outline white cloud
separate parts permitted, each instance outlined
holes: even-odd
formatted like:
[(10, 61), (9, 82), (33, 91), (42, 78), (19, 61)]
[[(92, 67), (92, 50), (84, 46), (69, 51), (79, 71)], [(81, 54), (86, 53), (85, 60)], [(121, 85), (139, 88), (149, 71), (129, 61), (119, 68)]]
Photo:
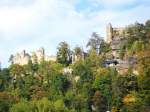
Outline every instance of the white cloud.
[[(133, 5), (137, 0), (95, 0), (96, 3), (100, 4), (105, 7), (108, 8), (116, 8), (129, 5)], [(91, 1), (92, 1), (93, 0), (91, 0)]]
[[(75, 5), (80, 0), (33, 0), (31, 4), (29, 0), (26, 0), (26, 3), (18, 3), (19, 0), (14, 0), (17, 2), (12, 2), (12, 6), (3, 5), (2, 8), (0, 4), (0, 40), (1, 38), (0, 45), (0, 60), (4, 60), (4, 63), (6, 63), (10, 54), (19, 51), (23, 49), (28, 49), (26, 50), (31, 51), (39, 47), (44, 46), (49, 53), (55, 53), (56, 47), (59, 42), (65, 40), (74, 47), (77, 44), (81, 45), (85, 45), (87, 40), (90, 36), (91, 32), (95, 31), (99, 33), (100, 35), (105, 36), (105, 28), (107, 23), (111, 22), (115, 26), (123, 26), (133, 22), (137, 20), (138, 21), (143, 22), (150, 17), (147, 13), (150, 8), (149, 6), (138, 6), (131, 9), (121, 10), (115, 10), (105, 9), (92, 12), (85, 13), (81, 11), (76, 11)], [(136, 0), (113, 0), (113, 3), (108, 0), (97, 0), (101, 4), (106, 7), (113, 6), (122, 6), (131, 4)], [(18, 5), (13, 6), (15, 4), (22, 4)], [(21, 0), (19, 1), (25, 1)]]
[[(9, 54), (14, 53), (23, 49), (29, 49), (31, 50), (37, 47), (37, 48), (41, 46), (48, 47), (51, 51), (53, 54), (55, 50), (50, 48), (56, 47), (56, 42), (58, 45), (58, 42), (66, 40), (70, 43), (76, 41), (75, 43), (77, 43), (77, 41), (82, 40), (81, 36), (85, 34), (82, 32), (86, 32), (88, 25), (84, 17), (80, 14), (75, 11), (73, 6), (73, 2), (69, 3), (65, 1), (54, 0), (48, 1), (50, 0), (37, 0), (34, 4), (27, 7), (0, 7), (0, 33), (1, 37), (0, 37), (3, 43), (0, 43), (0, 49), (6, 49), (4, 50), (0, 50), (1, 58), (1, 59), (5, 60), (5, 64), (7, 62), (8, 56)], [(4, 57), (7, 56), (7, 59)]]

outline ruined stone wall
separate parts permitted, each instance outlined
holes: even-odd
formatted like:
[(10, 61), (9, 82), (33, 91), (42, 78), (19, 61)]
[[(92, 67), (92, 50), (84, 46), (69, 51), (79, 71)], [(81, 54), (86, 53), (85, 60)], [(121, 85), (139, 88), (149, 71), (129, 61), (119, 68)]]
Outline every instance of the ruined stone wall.
[[(32, 53), (32, 57), (31, 58), (32, 62), (36, 63), (34, 62), (39, 63), (40, 63), (41, 60), (45, 58), (45, 52), (44, 48), (41, 48), (37, 50)], [(36, 58), (36, 59), (35, 60), (35, 58)]]
[(12, 63), (15, 64), (23, 65), (28, 64), (28, 63), (30, 59), (31, 58), (29, 54), (25, 52), (27, 51), (23, 50), (21, 53), (17, 53), (14, 57), (13, 55)]
[(109, 43), (110, 43), (112, 50), (112, 54), (114, 58), (119, 58), (119, 54), (120, 46), (126, 41), (124, 37), (123, 39), (123, 35), (122, 35), (124, 31), (125, 28), (120, 28), (122, 27), (118, 28), (112, 27), (112, 25), (110, 24), (108, 24), (106, 30), (107, 37), (105, 38), (107, 38), (106, 42)]
[(49, 56), (45, 55), (45, 51), (44, 48), (41, 48), (37, 50), (31, 53), (33, 54), (31, 55), (25, 52), (27, 51), (23, 50), (22, 52), (18, 53), (12, 57), (11, 62), (13, 64), (25, 65), (28, 64), (28, 63), (31, 59), (32, 63), (39, 63), (43, 60), (48, 61), (56, 61), (56, 57), (54, 56)]
[(106, 34), (107, 38), (106, 36), (106, 42), (110, 43), (112, 41), (113, 35), (113, 29), (111, 24), (109, 23), (106, 27)]
[(106, 42), (109, 43), (112, 41), (114, 40), (112, 39), (121, 38), (121, 34), (122, 35), (125, 28), (120, 27), (120, 28), (111, 27), (113, 26), (109, 23), (106, 28), (106, 34), (107, 38), (106, 36)]

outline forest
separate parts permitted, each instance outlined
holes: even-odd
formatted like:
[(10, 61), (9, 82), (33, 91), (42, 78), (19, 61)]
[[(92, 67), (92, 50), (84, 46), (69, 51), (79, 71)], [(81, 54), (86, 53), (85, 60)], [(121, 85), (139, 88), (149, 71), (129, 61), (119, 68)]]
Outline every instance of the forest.
[[(136, 58), (136, 64), (132, 67), (128, 66), (128, 71), (120, 75), (114, 66), (104, 66), (104, 62), (108, 59), (108, 54), (111, 54), (112, 50), (110, 44), (105, 42), (100, 36), (95, 33), (93, 33), (86, 46), (90, 48), (89, 49), (84, 59), (81, 58), (82, 50), (83, 49), (78, 46), (71, 50), (67, 42), (60, 42), (57, 48), (57, 61), (44, 61), (44, 59), (39, 63), (33, 63), (31, 61), (26, 65), (11, 64), (8, 68), (2, 68), (0, 71), (0, 112), (149, 112), (150, 110), (150, 20), (148, 20), (144, 23), (138, 23), (132, 24), (127, 26), (122, 36), (128, 40), (123, 44), (121, 44), (119, 53), (120, 59), (124, 60), (130, 57)], [(77, 57), (78, 55), (78, 60), (72, 63), (70, 59), (72, 51)], [(70, 72), (63, 72), (63, 68), (69, 68)], [(114, 57), (110, 57), (111, 61)], [(136, 73), (134, 72), (136, 69)]]

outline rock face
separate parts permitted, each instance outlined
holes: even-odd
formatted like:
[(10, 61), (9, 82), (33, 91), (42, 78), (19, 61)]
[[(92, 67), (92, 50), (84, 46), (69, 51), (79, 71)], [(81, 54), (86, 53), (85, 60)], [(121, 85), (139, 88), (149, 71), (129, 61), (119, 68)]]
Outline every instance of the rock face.
[(28, 64), (29, 61), (32, 61), (32, 63), (39, 63), (42, 61), (40, 60), (51, 61), (56, 61), (56, 57), (54, 56), (49, 56), (45, 55), (45, 51), (44, 48), (41, 48), (37, 50), (31, 53), (33, 54), (31, 55), (25, 52), (27, 51), (23, 50), (22, 52), (18, 53), (15, 55), (11, 55), (10, 62), (13, 64), (25, 65)]

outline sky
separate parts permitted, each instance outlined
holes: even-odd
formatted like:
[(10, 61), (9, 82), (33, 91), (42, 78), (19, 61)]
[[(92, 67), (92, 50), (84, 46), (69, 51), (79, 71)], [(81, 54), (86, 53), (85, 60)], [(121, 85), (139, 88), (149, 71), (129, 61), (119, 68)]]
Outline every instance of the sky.
[(44, 47), (48, 55), (55, 55), (56, 53), (57, 47), (60, 42), (65, 41), (69, 44), (71, 48), (72, 48), (78, 45), (84, 48), (92, 32), (97, 32), (101, 37), (106, 37), (106, 25), (111, 22), (113, 26), (118, 27), (123, 27), (130, 24), (137, 22), (143, 23), (150, 18), (150, 13), (149, 15), (150, 7), (150, 0), (0, 0), (0, 60), (3, 67), (8, 66), (8, 60), (11, 54), (15, 54), (16, 52), (20, 52), (25, 49), (29, 53), (36, 49), (40, 47)]

